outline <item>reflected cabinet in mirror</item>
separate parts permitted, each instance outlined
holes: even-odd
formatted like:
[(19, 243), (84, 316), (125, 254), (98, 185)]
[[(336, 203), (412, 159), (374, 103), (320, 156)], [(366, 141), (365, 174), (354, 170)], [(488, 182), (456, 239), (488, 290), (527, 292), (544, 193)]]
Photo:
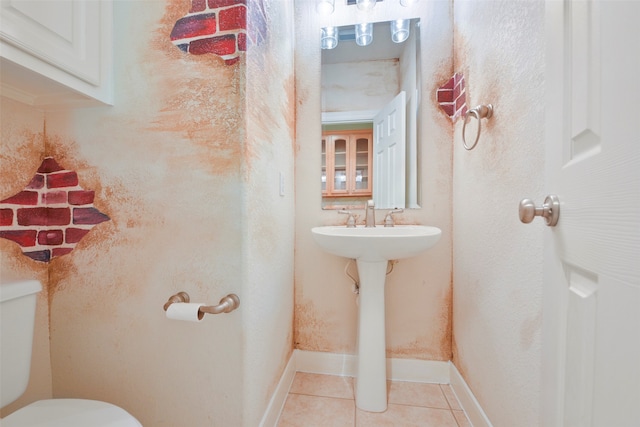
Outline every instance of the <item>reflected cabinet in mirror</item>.
[(376, 208), (419, 208), (419, 152), (420, 68), (419, 19), (372, 23), (370, 29), (355, 25), (322, 29), (322, 165), (321, 169), (322, 191), (322, 205), (324, 209), (361, 208), (373, 197)]

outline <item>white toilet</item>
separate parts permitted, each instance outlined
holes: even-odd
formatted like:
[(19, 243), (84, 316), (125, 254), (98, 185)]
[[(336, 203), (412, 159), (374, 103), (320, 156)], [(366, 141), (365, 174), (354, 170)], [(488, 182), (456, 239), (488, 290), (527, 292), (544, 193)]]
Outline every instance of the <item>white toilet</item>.
[[(29, 376), (35, 317), (36, 295), (42, 288), (40, 282), (33, 280), (27, 280), (0, 285), (0, 391), (0, 406), (2, 407), (16, 400), (26, 389)], [(143, 427), (138, 421), (123, 409), (109, 403), (91, 400), (77, 399), (50, 399), (35, 402), (11, 414), (0, 421), (1, 427)]]

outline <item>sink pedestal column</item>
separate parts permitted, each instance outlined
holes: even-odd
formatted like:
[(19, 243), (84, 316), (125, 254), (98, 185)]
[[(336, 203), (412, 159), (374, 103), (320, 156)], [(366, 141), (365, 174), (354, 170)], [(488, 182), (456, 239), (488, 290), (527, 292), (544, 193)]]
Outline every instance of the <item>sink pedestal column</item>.
[(357, 265), (360, 280), (357, 343), (356, 406), (360, 409), (372, 412), (384, 412), (387, 408), (386, 359), (385, 320), (385, 283), (388, 261), (369, 262), (357, 260)]

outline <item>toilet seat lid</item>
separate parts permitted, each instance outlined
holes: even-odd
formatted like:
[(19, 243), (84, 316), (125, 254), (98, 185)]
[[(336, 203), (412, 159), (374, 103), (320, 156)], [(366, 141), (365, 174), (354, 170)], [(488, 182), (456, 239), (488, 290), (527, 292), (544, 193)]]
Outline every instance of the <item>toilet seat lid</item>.
[(35, 402), (17, 411), (2, 419), (2, 427), (89, 427), (143, 427), (137, 420), (122, 408), (105, 402), (81, 399), (49, 399)]

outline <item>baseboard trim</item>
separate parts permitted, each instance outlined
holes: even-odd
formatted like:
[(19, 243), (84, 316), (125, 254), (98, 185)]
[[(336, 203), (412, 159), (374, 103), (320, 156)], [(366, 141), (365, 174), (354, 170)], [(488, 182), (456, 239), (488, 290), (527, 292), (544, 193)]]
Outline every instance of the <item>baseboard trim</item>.
[(262, 419), (259, 425), (261, 427), (276, 427), (281, 413), (296, 372), (296, 364), (295, 349), (287, 364), (272, 396)]
[[(387, 376), (388, 380), (400, 381), (449, 384), (449, 374), (449, 362), (409, 359), (389, 358), (387, 362)], [(296, 371), (329, 375), (356, 376), (356, 355), (295, 350), (296, 364)]]
[(489, 419), (483, 410), (464, 379), (453, 363), (449, 361), (450, 374), (450, 384), (469, 420), (474, 427), (493, 427)]
[(353, 355), (299, 350), (295, 349), (293, 354), (296, 358), (296, 371), (301, 372), (355, 377), (356, 373), (356, 357)]

